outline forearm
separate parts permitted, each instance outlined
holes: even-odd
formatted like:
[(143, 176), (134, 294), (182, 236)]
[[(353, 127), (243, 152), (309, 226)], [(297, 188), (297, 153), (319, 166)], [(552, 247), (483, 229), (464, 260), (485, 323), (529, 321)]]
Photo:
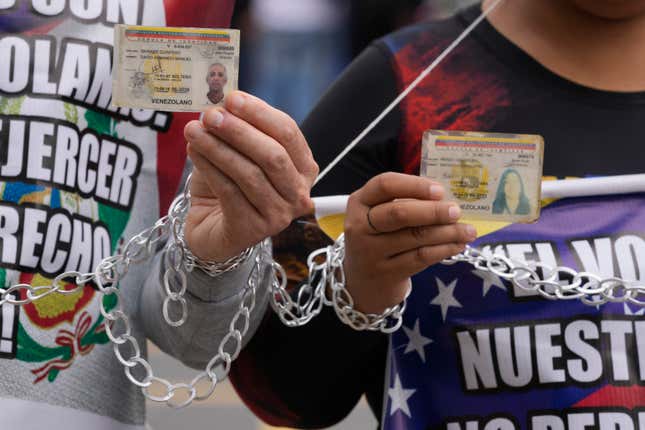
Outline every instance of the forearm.
[[(247, 286), (247, 282), (254, 268), (256, 255), (260, 251), (256, 250), (241, 266), (233, 271), (214, 277), (210, 276), (198, 269), (186, 274), (188, 288), (184, 297), (188, 303), (188, 318), (181, 327), (172, 327), (164, 321), (162, 314), (162, 305), (166, 296), (163, 286), (163, 277), (165, 270), (162, 252), (157, 258), (150, 276), (143, 287), (140, 300), (139, 314), (148, 337), (164, 351), (192, 367), (201, 368), (215, 355), (222, 339), (229, 331), (230, 323), (239, 309)], [(268, 290), (270, 271), (265, 257), (260, 270), (261, 276), (257, 282), (255, 306), (250, 314), (248, 331), (242, 340), (245, 345), (260, 324), (268, 302)]]

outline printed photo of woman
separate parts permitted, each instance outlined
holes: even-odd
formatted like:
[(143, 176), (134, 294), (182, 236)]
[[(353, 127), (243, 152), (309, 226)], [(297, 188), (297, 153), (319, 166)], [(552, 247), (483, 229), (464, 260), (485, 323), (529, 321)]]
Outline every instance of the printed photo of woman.
[(492, 214), (509, 214), (524, 215), (530, 213), (531, 210), (530, 203), (525, 193), (524, 185), (520, 174), (514, 169), (508, 168), (502, 175), (497, 190), (495, 199), (493, 203)]

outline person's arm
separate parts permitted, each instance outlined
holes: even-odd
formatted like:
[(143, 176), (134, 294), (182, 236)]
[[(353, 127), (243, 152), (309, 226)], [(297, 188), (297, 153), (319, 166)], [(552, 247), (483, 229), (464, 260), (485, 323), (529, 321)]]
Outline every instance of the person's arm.
[[(346, 250), (344, 263), (346, 287), (353, 298), (355, 310), (378, 314), (402, 301), (410, 285), (409, 276), (462, 250), (466, 242), (473, 239), (472, 231), (456, 223), (460, 211), (454, 203), (442, 202), (443, 188), (426, 178), (392, 172), (398, 170), (397, 155), (399, 113), (395, 112), (360, 144), (321, 183), (317, 193), (328, 194), (350, 193), (345, 222)], [(357, 332), (343, 325), (328, 307), (306, 326), (298, 329), (285, 328), (271, 312), (234, 367), (233, 381), (242, 397), (256, 414), (271, 424), (313, 428), (330, 426), (347, 416), (364, 392), (377, 417), (382, 405), (384, 367), (387, 337), (377, 332)], [(303, 127), (319, 163), (324, 166), (332, 159), (396, 96), (396, 79), (390, 67), (388, 55), (376, 46), (366, 51), (348, 70), (323, 99)], [(368, 222), (369, 210), (372, 210), (372, 221), (378, 228)]]
[[(191, 205), (186, 219), (185, 236), (187, 245), (195, 256), (205, 261), (223, 261), (281, 231), (293, 219), (311, 210), (310, 188), (318, 170), (304, 139), (295, 123), (289, 125), (290, 118), (249, 94), (237, 92), (226, 99), (225, 106), (208, 110), (201, 121), (194, 121), (188, 124), (185, 131), (190, 158), (193, 162), (191, 189)], [(165, 351), (193, 367), (202, 367), (217, 353), (220, 342), (229, 331), (229, 325), (240, 304), (255, 264), (257, 250), (238, 269), (214, 278), (198, 269), (187, 275), (189, 319), (179, 328), (170, 327), (159, 316), (164, 297), (163, 285), (164, 264), (162, 256), (158, 257), (151, 277), (143, 289), (138, 311), (147, 335)], [(246, 341), (256, 328), (266, 308), (270, 275), (270, 252), (262, 251), (262, 262), (254, 309), (251, 314)], [(278, 130), (273, 124), (282, 124)], [(240, 319), (238, 329), (244, 320)]]
[[(183, 296), (187, 300), (188, 318), (181, 327), (174, 327), (166, 323), (162, 316), (162, 307), (166, 294), (163, 286), (166, 269), (165, 248), (156, 255), (149, 275), (144, 283), (139, 301), (138, 316), (142, 323), (147, 337), (166, 353), (180, 360), (186, 365), (202, 370), (207, 362), (217, 353), (217, 347), (229, 330), (229, 325), (238, 310), (244, 294), (248, 278), (253, 269), (257, 250), (252, 254), (245, 263), (235, 270), (213, 278), (198, 268), (186, 274), (187, 284), (187, 293)], [(256, 305), (249, 318), (249, 328), (243, 340), (243, 344), (247, 343), (259, 325), (267, 308), (268, 298), (269, 273), (266, 260), (263, 264), (263, 276), (257, 284), (256, 295)], [(183, 191), (185, 181), (193, 169), (192, 163), (187, 160), (179, 190)]]
[[(286, 328), (273, 311), (269, 311), (257, 334), (249, 343), (233, 366), (231, 380), (245, 403), (260, 417), (271, 425), (308, 428), (327, 427), (343, 419), (355, 406), (365, 392), (377, 417), (380, 411), (387, 341), (386, 335), (372, 332), (357, 332), (341, 323), (332, 309), (325, 307), (321, 314), (302, 328)], [(359, 56), (322, 98), (303, 124), (302, 129), (322, 170), (397, 94), (396, 79), (384, 48), (372, 46)], [(400, 114), (395, 110), (323, 180), (311, 190), (315, 195), (348, 194), (363, 186), (365, 182), (378, 173), (399, 169), (396, 162), (396, 146), (399, 132)], [(300, 238), (312, 236), (306, 232), (307, 224), (296, 222), (276, 240), (276, 258), (286, 257), (295, 250), (301, 254), (296, 256), (302, 265), (310, 251), (328, 244), (320, 235), (298, 247), (285, 236)]]

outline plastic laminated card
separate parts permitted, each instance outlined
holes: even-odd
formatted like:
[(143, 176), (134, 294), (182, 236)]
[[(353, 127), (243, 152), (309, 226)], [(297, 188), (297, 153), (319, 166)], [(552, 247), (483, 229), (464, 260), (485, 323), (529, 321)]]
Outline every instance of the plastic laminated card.
[(236, 90), (238, 85), (239, 45), (240, 35), (239, 30), (159, 27), (117, 25), (115, 29), (115, 45), (113, 83), (113, 105), (123, 107), (142, 108), (166, 111), (202, 111), (211, 106), (220, 104), (228, 92)]
[(536, 135), (427, 130), (423, 137), (421, 164), (421, 174), (442, 184), (446, 190), (445, 199), (457, 202), (461, 207), (464, 219), (473, 220), (485, 220), (509, 222), (531, 222), (538, 219), (540, 211), (540, 199), (544, 144), (543, 137)]

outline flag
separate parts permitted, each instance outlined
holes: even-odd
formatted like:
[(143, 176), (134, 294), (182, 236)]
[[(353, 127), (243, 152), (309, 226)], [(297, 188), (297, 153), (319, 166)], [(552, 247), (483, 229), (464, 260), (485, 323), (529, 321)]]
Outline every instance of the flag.
[[(631, 430), (645, 427), (645, 309), (633, 304), (617, 303), (589, 306), (578, 300), (550, 300), (515, 286), (490, 272), (479, 270), (466, 262), (453, 265), (437, 264), (414, 276), (413, 287), (401, 329), (391, 336), (384, 396), (383, 429), (512, 430), (557, 430), (595, 428), (602, 430)], [(472, 244), (488, 254), (502, 254), (518, 261), (539, 261), (552, 267), (563, 266), (608, 278), (616, 276), (628, 280), (645, 280), (645, 194), (635, 194), (561, 199), (544, 207), (539, 221), (533, 224), (515, 224), (489, 231)]]

